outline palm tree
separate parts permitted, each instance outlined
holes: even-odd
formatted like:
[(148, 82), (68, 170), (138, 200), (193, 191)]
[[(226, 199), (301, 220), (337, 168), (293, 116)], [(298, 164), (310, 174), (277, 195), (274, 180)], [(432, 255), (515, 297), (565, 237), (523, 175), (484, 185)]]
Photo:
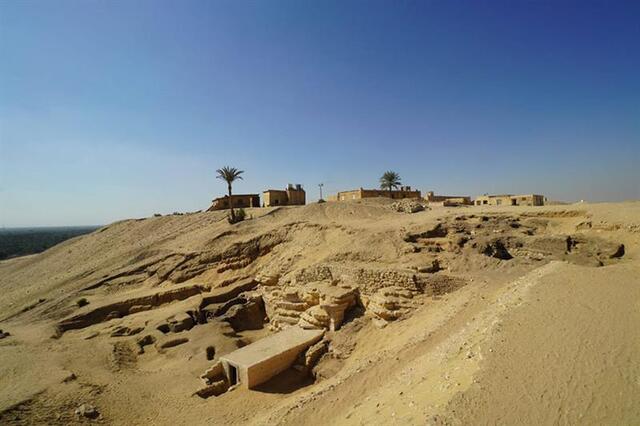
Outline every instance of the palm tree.
[(225, 166), (220, 169), (216, 170), (217, 174), (217, 178), (222, 179), (227, 182), (228, 187), (229, 207), (231, 211), (231, 222), (235, 224), (235, 213), (232, 204), (232, 184), (235, 180), (239, 179), (243, 179), (241, 175), (244, 171), (236, 169), (231, 167)]
[(380, 188), (383, 189), (387, 189), (391, 192), (393, 188), (394, 189), (401, 185), (401, 179), (398, 173), (391, 171), (386, 171), (380, 179)]

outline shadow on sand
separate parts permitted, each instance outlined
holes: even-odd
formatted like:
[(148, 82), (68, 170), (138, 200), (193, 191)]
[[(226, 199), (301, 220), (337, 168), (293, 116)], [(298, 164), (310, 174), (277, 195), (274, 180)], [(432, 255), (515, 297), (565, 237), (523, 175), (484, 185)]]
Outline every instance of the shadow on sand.
[(297, 390), (301, 389), (314, 383), (314, 380), (307, 373), (295, 370), (294, 368), (289, 368), (266, 382), (252, 389), (259, 392), (278, 394), (290, 394)]

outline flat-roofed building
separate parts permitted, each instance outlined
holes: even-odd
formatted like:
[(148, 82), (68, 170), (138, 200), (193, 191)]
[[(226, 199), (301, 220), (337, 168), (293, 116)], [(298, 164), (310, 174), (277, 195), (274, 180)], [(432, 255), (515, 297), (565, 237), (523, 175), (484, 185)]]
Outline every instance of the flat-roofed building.
[(477, 205), (500, 205), (523, 206), (543, 206), (545, 197), (543, 195), (533, 194), (516, 195), (506, 194), (500, 195), (485, 195), (476, 197), (474, 204)]
[[(258, 194), (235, 194), (231, 196), (233, 208), (239, 208), (260, 207), (260, 198)], [(224, 196), (214, 199), (212, 202), (212, 204), (207, 211), (212, 211), (228, 209), (230, 208), (229, 200), (229, 196)]]
[(471, 196), (461, 196), (439, 195), (435, 195), (433, 191), (428, 191), (424, 199), (430, 203), (441, 203), (446, 206), (459, 205), (472, 205)]
[(270, 189), (263, 192), (263, 201), (265, 207), (279, 206), (304, 205), (306, 204), (306, 195), (305, 191), (300, 184), (293, 185), (289, 184), (286, 190), (278, 190)]
[(230, 386), (239, 383), (241, 387), (252, 388), (263, 383), (292, 366), (299, 354), (322, 339), (325, 330), (303, 329), (297, 326), (291, 326), (275, 334), (257, 341), (219, 358), (220, 359)]
[[(338, 201), (343, 201), (367, 198), (384, 197), (394, 199), (401, 199), (408, 198), (417, 199), (421, 198), (421, 192), (418, 190), (412, 190), (410, 186), (403, 186), (398, 190), (367, 189), (361, 188), (354, 190), (338, 192), (335, 198)], [(330, 201), (334, 198), (330, 196)]]

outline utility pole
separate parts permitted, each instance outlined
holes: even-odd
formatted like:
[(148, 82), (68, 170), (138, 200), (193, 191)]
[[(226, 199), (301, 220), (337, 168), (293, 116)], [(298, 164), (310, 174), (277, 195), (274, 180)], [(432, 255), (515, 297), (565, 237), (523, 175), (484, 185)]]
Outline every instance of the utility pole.
[(325, 185), (323, 183), (319, 183), (318, 185), (320, 193), (320, 197), (319, 201), (323, 201), (322, 191), (322, 187)]

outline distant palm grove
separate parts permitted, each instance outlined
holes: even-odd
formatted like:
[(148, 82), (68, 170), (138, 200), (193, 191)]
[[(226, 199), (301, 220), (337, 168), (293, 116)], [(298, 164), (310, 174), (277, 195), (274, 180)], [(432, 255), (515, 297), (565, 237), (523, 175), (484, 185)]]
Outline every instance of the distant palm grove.
[(98, 228), (97, 226), (91, 226), (89, 227), (55, 227), (33, 228), (16, 228), (0, 229), (0, 260), (26, 255), (40, 253), (55, 245), (71, 238), (92, 232)]

